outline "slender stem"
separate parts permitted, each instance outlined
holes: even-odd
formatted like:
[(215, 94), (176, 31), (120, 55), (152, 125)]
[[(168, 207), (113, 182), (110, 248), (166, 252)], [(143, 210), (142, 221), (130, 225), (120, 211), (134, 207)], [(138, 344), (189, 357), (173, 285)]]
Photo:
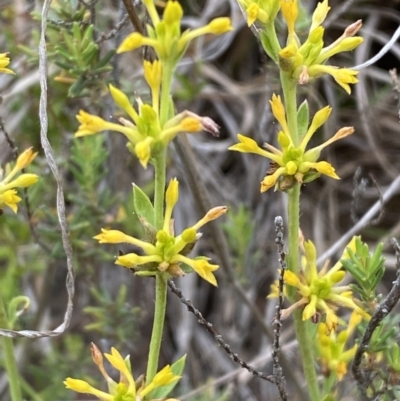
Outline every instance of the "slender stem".
[(281, 71), (280, 76), (285, 102), (286, 114), (289, 130), (293, 143), (297, 146), (298, 138), (297, 110), (297, 101), (296, 96), (297, 82), (293, 79), (285, 72)]
[(160, 273), (156, 275), (156, 290), (155, 309), (153, 327), (148, 358), (147, 372), (146, 377), (146, 384), (149, 385), (157, 372), (158, 368), (159, 355), (160, 351), (164, 324), (166, 307), (167, 291), (167, 281), (165, 273), (160, 272)]
[[(167, 291), (167, 274), (159, 271), (156, 276), (155, 293), (155, 308), (153, 325), (149, 351), (146, 378), (146, 385), (150, 384), (157, 372), (164, 325), (166, 309)], [(155, 169), (155, 196), (154, 200), (155, 216), (155, 226), (157, 230), (162, 229), (163, 225), (164, 209), (164, 202), (166, 175), (166, 157), (167, 147), (159, 151), (155, 157), (154, 163)], [(170, 108), (171, 86), (174, 67), (171, 63), (163, 62), (162, 82), (160, 106), (160, 124), (162, 128), (170, 116), (171, 111)]]
[(166, 178), (166, 148), (161, 149), (155, 158), (154, 162), (155, 172), (155, 190), (154, 197), (155, 219), (154, 217), (155, 226), (157, 230), (162, 229), (163, 225), (164, 205), (165, 186)]
[(317, 377), (315, 367), (315, 359), (313, 349), (313, 343), (309, 328), (312, 322), (308, 321), (302, 321), (302, 311), (296, 310), (294, 313), (294, 320), (296, 335), (299, 346), (304, 373), (308, 389), (310, 401), (319, 401), (321, 400)]
[(170, 105), (171, 89), (173, 73), (175, 68), (171, 63), (166, 62), (162, 64), (162, 85), (161, 92), (160, 115), (160, 121), (162, 127), (170, 116)]
[[(310, 401), (319, 401), (320, 397), (318, 383), (314, 363), (314, 354), (312, 350), (312, 340), (309, 328), (309, 322), (303, 322), (301, 311), (295, 311), (294, 316), (295, 329), (302, 361), (304, 373), (307, 383), (309, 393)], [(300, 185), (298, 182), (289, 192), (288, 214), (289, 226), (289, 245), (288, 266), (289, 270), (297, 274), (299, 269), (299, 244), (300, 196)], [(286, 115), (290, 134), (294, 143), (297, 144), (298, 140), (297, 115), (296, 82), (283, 72), (281, 72), (281, 80), (285, 101)], [(289, 294), (292, 301), (294, 300), (294, 289), (290, 289)]]
[[(22, 397), (20, 385), (19, 375), (16, 362), (14, 350), (13, 342), (12, 338), (2, 337), (1, 341), (4, 357), (4, 362), (7, 375), (9, 383), (11, 398), (12, 401), (22, 401)], [(5, 306), (2, 298), (0, 295), (0, 327), (5, 329), (9, 329), (9, 326)]]

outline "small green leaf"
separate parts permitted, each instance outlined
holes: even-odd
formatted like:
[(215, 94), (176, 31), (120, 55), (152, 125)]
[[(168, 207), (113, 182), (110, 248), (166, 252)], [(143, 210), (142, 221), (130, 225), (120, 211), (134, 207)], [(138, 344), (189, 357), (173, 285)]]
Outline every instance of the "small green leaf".
[(106, 53), (106, 54), (98, 63), (95, 67), (95, 69), (99, 69), (105, 67), (115, 54), (116, 52), (115, 50), (111, 50)]
[(307, 100), (305, 100), (300, 106), (298, 109), (297, 113), (298, 129), (299, 137), (301, 140), (306, 133), (309, 125), (309, 109)]
[[(175, 387), (179, 381), (180, 380), (177, 380), (172, 383), (166, 386), (159, 387), (153, 390), (150, 394), (149, 399), (161, 399), (167, 397)], [(174, 375), (181, 376), (182, 376), (183, 371), (185, 366), (186, 358), (186, 353), (184, 356), (179, 359), (171, 365), (171, 369)]]
[(139, 218), (142, 218), (152, 225), (154, 225), (154, 208), (148, 196), (136, 185), (134, 185), (133, 189), (134, 209)]
[[(260, 35), (261, 43), (265, 51), (272, 60), (276, 63), (278, 63), (278, 55), (275, 48), (274, 43), (271, 39), (271, 33), (264, 30), (263, 29), (260, 33)], [(274, 33), (276, 36), (275, 32)]]

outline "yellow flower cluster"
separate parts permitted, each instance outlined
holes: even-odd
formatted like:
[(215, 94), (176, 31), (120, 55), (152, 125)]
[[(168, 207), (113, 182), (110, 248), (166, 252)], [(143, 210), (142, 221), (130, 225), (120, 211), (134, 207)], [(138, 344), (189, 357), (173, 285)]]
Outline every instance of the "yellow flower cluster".
[(347, 365), (353, 358), (357, 349), (357, 344), (346, 350), (345, 348), (348, 340), (357, 326), (362, 320), (362, 316), (356, 312), (352, 312), (349, 323), (346, 329), (338, 333), (329, 329), (325, 323), (320, 323), (318, 328), (317, 337), (317, 345), (319, 357), (318, 359), (320, 366), (321, 364), (323, 375), (329, 377), (333, 372), (337, 378), (340, 382), (347, 373)]
[(340, 139), (352, 134), (354, 131), (353, 127), (345, 127), (341, 129), (331, 138), (319, 146), (306, 150), (308, 144), (316, 130), (324, 124), (329, 117), (331, 111), (331, 107), (327, 106), (317, 112), (314, 117), (307, 131), (297, 146), (293, 141), (289, 130), (286, 118), (285, 109), (280, 97), (274, 94), (270, 102), (273, 114), (280, 124), (282, 129), (278, 135), (278, 139), (281, 149), (278, 149), (267, 143), (263, 145), (267, 150), (260, 148), (254, 140), (238, 133), (239, 143), (232, 146), (228, 149), (246, 153), (254, 153), (268, 158), (272, 161), (271, 166), (265, 177), (261, 183), (261, 192), (264, 192), (273, 187), (276, 189), (285, 190), (289, 189), (298, 182), (303, 183), (312, 181), (323, 174), (335, 179), (339, 179), (333, 166), (329, 163), (325, 161), (317, 161), (323, 148)]
[(14, 188), (26, 188), (36, 183), (39, 177), (35, 174), (29, 174), (27, 173), (21, 174), (16, 178), (14, 177), (31, 163), (37, 154), (33, 152), (32, 148), (29, 148), (22, 153), (18, 158), (14, 168), (6, 174), (5, 178), (1, 179), (4, 173), (0, 168), (0, 208), (4, 206), (8, 206), (16, 213), (18, 209), (18, 203), (22, 200), (17, 194), (17, 190)]
[[(284, 278), (286, 285), (297, 288), (300, 299), (283, 311), (282, 317), (285, 318), (296, 308), (303, 308), (302, 319), (307, 320), (313, 318), (317, 314), (322, 314), (326, 315), (325, 324), (328, 331), (336, 328), (338, 324), (338, 318), (335, 312), (339, 306), (344, 306), (355, 311), (360, 315), (369, 320), (370, 316), (359, 306), (355, 302), (352, 297), (352, 292), (349, 286), (337, 286), (345, 277), (346, 273), (342, 268), (340, 261), (330, 268), (327, 262), (319, 272), (316, 266), (316, 250), (314, 244), (310, 241), (300, 243), (303, 252), (302, 263), (302, 268), (298, 275), (288, 270), (285, 271)], [(355, 245), (355, 236), (348, 245), (349, 249), (353, 249)], [(347, 249), (340, 259), (344, 259), (348, 258)]]
[(116, 104), (127, 113), (133, 122), (123, 118), (119, 119), (120, 124), (109, 122), (95, 115), (90, 114), (82, 110), (79, 113), (76, 117), (81, 124), (75, 134), (75, 137), (89, 136), (107, 130), (119, 132), (126, 136), (128, 140), (127, 146), (130, 151), (137, 156), (143, 167), (146, 168), (151, 157), (159, 150), (167, 146), (169, 142), (173, 140), (178, 133), (183, 132), (192, 133), (204, 130), (210, 132), (214, 135), (218, 134), (218, 127), (209, 117), (201, 117), (193, 113), (186, 111), (175, 116), (162, 125), (160, 121), (159, 112), (159, 98), (161, 83), (161, 64), (159, 61), (149, 62), (144, 60), (144, 73), (146, 80), (150, 87), (152, 94), (152, 105), (144, 104), (139, 100), (139, 113), (133, 108), (126, 94), (112, 85), (109, 85), (110, 92)]
[[(351, 92), (350, 84), (358, 83), (356, 76), (358, 71), (326, 65), (326, 61), (335, 54), (343, 52), (352, 51), (362, 43), (363, 38), (354, 36), (362, 26), (361, 19), (348, 26), (340, 37), (328, 46), (324, 46), (324, 29), (322, 25), (330, 9), (328, 0), (324, 0), (317, 5), (312, 17), (307, 39), (302, 44), (295, 32), (295, 24), (299, 14), (298, 5), (298, 0), (238, 0), (247, 12), (249, 26), (257, 21), (267, 28), (261, 38), (264, 47), (267, 52), (279, 65), (280, 69), (301, 84), (306, 84), (312, 79), (327, 74), (331, 75), (335, 80), (347, 93)], [(282, 48), (278, 42), (273, 24), (280, 8), (288, 29), (288, 34), (286, 45)]]
[(220, 35), (232, 30), (230, 19), (225, 17), (215, 18), (205, 26), (192, 30), (187, 30), (181, 33), (181, 21), (183, 14), (183, 10), (178, 1), (171, 0), (167, 2), (161, 21), (155, 6), (154, 0), (145, 0), (143, 2), (148, 12), (152, 22), (152, 27), (148, 25), (148, 38), (137, 32), (130, 34), (121, 44), (117, 51), (119, 53), (134, 50), (142, 46), (149, 46), (154, 49), (160, 61), (175, 66), (186, 50), (191, 40), (203, 35), (208, 34)]
[(192, 259), (186, 256), (200, 237), (197, 231), (207, 223), (218, 218), (227, 211), (227, 207), (223, 206), (213, 208), (200, 220), (191, 227), (186, 229), (179, 235), (175, 237), (172, 222), (172, 215), (173, 209), (178, 200), (179, 194), (178, 188), (179, 186), (177, 179), (171, 180), (166, 192), (166, 204), (163, 228), (157, 232), (156, 236), (155, 243), (146, 242), (130, 236), (118, 230), (110, 230), (102, 229), (102, 233), (94, 237), (101, 243), (128, 243), (136, 246), (142, 249), (145, 255), (141, 256), (135, 253), (130, 253), (120, 256), (116, 260), (116, 264), (133, 269), (140, 275), (154, 275), (156, 271), (166, 272), (173, 276), (183, 276), (185, 272), (180, 268), (180, 264), (184, 264), (189, 266), (204, 279), (210, 283), (216, 286), (217, 282), (213, 272), (218, 269), (218, 265), (209, 264), (209, 259), (205, 257), (199, 257)]
[[(90, 394), (103, 401), (113, 401), (118, 400), (125, 401), (142, 401), (150, 392), (159, 387), (166, 386), (180, 379), (180, 376), (174, 375), (171, 369), (170, 365), (165, 366), (161, 371), (157, 373), (149, 385), (145, 386), (144, 383), (136, 383), (131, 372), (129, 357), (124, 359), (118, 351), (114, 348), (111, 349), (111, 354), (104, 354), (109, 363), (117, 370), (119, 371), (120, 377), (119, 383), (115, 382), (108, 374), (103, 365), (103, 356), (96, 346), (92, 343), (92, 357), (106, 381), (109, 392), (102, 391), (92, 386), (87, 382), (83, 380), (71, 378), (68, 378), (64, 381), (65, 387), (79, 393)], [(170, 398), (168, 401), (179, 401)]]

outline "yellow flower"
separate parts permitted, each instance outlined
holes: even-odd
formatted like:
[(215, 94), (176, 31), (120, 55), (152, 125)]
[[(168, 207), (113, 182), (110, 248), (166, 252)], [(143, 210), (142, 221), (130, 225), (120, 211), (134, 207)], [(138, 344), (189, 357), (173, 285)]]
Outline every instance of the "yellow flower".
[(116, 383), (108, 374), (103, 365), (103, 358), (98, 348), (92, 343), (92, 357), (94, 362), (98, 367), (101, 373), (106, 380), (108, 388), (108, 393), (95, 388), (85, 381), (78, 379), (68, 378), (64, 381), (65, 387), (79, 393), (91, 394), (103, 401), (126, 400), (141, 400), (153, 390), (159, 387), (166, 386), (180, 379), (180, 376), (175, 375), (172, 371), (170, 365), (165, 366), (161, 371), (157, 373), (150, 384), (136, 389), (136, 384), (131, 371), (129, 357), (124, 359), (118, 351), (114, 348), (111, 349), (111, 354), (103, 354), (114, 368), (118, 371), (120, 376), (119, 383)]
[(329, 328), (326, 323), (320, 323), (317, 332), (317, 345), (319, 357), (318, 360), (322, 368), (323, 373), (325, 376), (329, 376), (334, 373), (340, 382), (347, 373), (347, 365), (353, 358), (357, 348), (357, 344), (350, 348), (346, 349), (346, 345), (348, 340), (354, 331), (356, 326), (361, 322), (362, 318), (357, 312), (352, 312), (347, 329), (338, 333), (330, 329)]
[(338, 180), (339, 178), (333, 166), (325, 161), (318, 161), (321, 151), (328, 145), (353, 133), (354, 131), (353, 127), (345, 127), (339, 130), (332, 138), (316, 147), (307, 150), (307, 145), (318, 128), (322, 126), (327, 120), (331, 113), (331, 107), (327, 106), (319, 110), (315, 115), (311, 123), (306, 132), (300, 140), (298, 145), (293, 143), (287, 122), (285, 109), (280, 97), (273, 94), (272, 99), (270, 102), (273, 114), (280, 124), (283, 130), (278, 132), (278, 142), (282, 149), (278, 149), (269, 144), (265, 143), (264, 146), (268, 151), (261, 149), (253, 139), (238, 134), (239, 143), (229, 147), (230, 150), (246, 153), (254, 153), (263, 156), (272, 160), (270, 168), (261, 183), (261, 192), (264, 192), (271, 188), (286, 190), (291, 188), (297, 183), (310, 182), (316, 179), (322, 174)]
[(19, 156), (15, 165), (7, 175), (2, 179), (3, 172), (0, 168), (0, 207), (7, 206), (11, 208), (16, 214), (18, 210), (18, 203), (22, 200), (17, 194), (17, 190), (14, 188), (26, 188), (36, 183), (39, 179), (38, 175), (25, 173), (21, 174), (17, 177), (15, 176), (28, 166), (33, 161), (37, 154), (33, 152), (32, 147), (26, 150)]
[(295, 23), (297, 19), (298, 15), (298, 0), (280, 0), (281, 7), (282, 13), (287, 24), (289, 33), (289, 38), (290, 38), (294, 35), (295, 31)]
[(328, 0), (324, 0), (324, 1), (318, 3), (312, 17), (312, 24), (310, 28), (310, 32), (311, 32), (322, 24), (326, 17), (331, 7), (328, 6)]
[(10, 69), (6, 68), (4, 68), (8, 66), (10, 62), (10, 58), (8, 57), (8, 53), (0, 53), (0, 72), (5, 73), (12, 74), (16, 74)]
[(138, 135), (137, 131), (134, 128), (112, 123), (106, 121), (100, 117), (87, 113), (81, 109), (79, 113), (76, 117), (81, 124), (75, 134), (75, 137), (80, 137), (92, 135), (108, 130), (120, 132), (126, 136), (129, 140), (134, 141), (137, 139)]
[[(310, 241), (301, 243), (301, 247), (304, 255), (302, 259), (302, 270), (297, 274), (291, 271), (285, 271), (284, 277), (286, 285), (297, 288), (300, 299), (285, 310), (284, 315), (286, 318), (295, 308), (304, 307), (302, 316), (303, 320), (307, 320), (313, 317), (317, 312), (326, 315), (325, 327), (329, 330), (335, 329), (338, 323), (338, 319), (336, 315), (335, 310), (340, 306), (348, 307), (366, 319), (371, 318), (366, 312), (356, 304), (352, 297), (352, 293), (349, 286), (337, 286), (344, 278), (346, 273), (342, 270), (342, 266), (340, 262), (336, 263), (330, 270), (327, 262), (322, 270), (318, 271), (316, 265), (316, 250), (314, 244)], [(352, 242), (348, 245), (351, 246)]]
[(358, 79), (356, 78), (358, 71), (353, 70), (345, 68), (341, 68), (323, 65), (313, 65), (308, 68), (308, 72), (310, 76), (318, 77), (324, 74), (328, 74), (332, 76), (339, 85), (349, 94), (351, 93), (351, 88), (349, 84), (354, 84), (358, 82)]
[(15, 213), (17, 213), (18, 208), (17, 203), (21, 201), (21, 197), (17, 196), (17, 191), (15, 190), (8, 190), (2, 193), (0, 191), (0, 206), (5, 205), (11, 208), (14, 212)]
[(171, 369), (170, 365), (166, 365), (164, 368), (155, 375), (151, 383), (142, 390), (141, 389), (140, 394), (143, 398), (144, 397), (154, 389), (158, 387), (166, 386), (180, 379), (181, 376), (175, 375), (174, 374)]
[(142, 275), (156, 275), (157, 271), (166, 272), (173, 276), (178, 275), (183, 275), (183, 271), (177, 268), (181, 263), (189, 266), (204, 279), (213, 285), (217, 285), (216, 279), (213, 273), (220, 266), (209, 263), (207, 258), (199, 257), (193, 259), (186, 256), (193, 246), (199, 237), (198, 230), (209, 222), (225, 214), (228, 209), (224, 206), (216, 207), (207, 212), (205, 216), (192, 226), (186, 229), (179, 235), (175, 236), (172, 224), (172, 211), (178, 200), (179, 194), (179, 184), (177, 180), (173, 178), (170, 182), (166, 192), (166, 204), (164, 217), (163, 228), (157, 232), (154, 243), (147, 242), (137, 239), (117, 230), (108, 230), (102, 229), (102, 233), (94, 237), (101, 243), (129, 243), (141, 248), (145, 255), (139, 255), (135, 253), (130, 253), (120, 256), (116, 260), (116, 264), (135, 270)]

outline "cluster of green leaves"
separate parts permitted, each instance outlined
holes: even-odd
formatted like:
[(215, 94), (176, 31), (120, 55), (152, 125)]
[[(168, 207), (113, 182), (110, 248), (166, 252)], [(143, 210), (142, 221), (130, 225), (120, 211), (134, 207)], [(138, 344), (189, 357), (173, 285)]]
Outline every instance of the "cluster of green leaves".
[[(400, 393), (400, 385), (398, 384), (400, 377), (400, 350), (397, 343), (400, 336), (400, 317), (391, 314), (387, 316), (375, 330), (368, 346), (367, 355), (364, 362), (364, 372), (369, 375), (370, 387), (370, 391), (374, 391), (374, 396), (378, 395), (382, 401), (390, 401), (394, 399), (399, 399)], [(373, 314), (382, 297), (377, 291), (377, 286), (381, 281), (385, 272), (385, 259), (382, 255), (383, 248), (383, 244), (379, 243), (373, 252), (370, 252), (368, 245), (362, 241), (358, 236), (355, 242), (355, 251), (347, 247), (349, 258), (340, 261), (348, 272), (349, 271), (356, 283), (350, 285), (353, 290), (359, 294), (366, 308)], [(358, 327), (359, 333), (364, 333), (368, 322), (364, 322)]]
[(360, 238), (356, 238), (355, 244), (356, 248), (354, 253), (353, 249), (347, 248), (349, 259), (341, 260), (341, 262), (345, 268), (352, 276), (355, 280), (357, 284), (352, 284), (351, 288), (361, 296), (361, 298), (366, 305), (371, 305), (377, 301), (376, 287), (380, 283), (385, 271), (384, 265), (385, 261), (384, 257), (382, 256), (383, 244), (380, 242), (371, 256), (368, 245), (362, 242)]
[[(108, 50), (105, 55), (101, 56), (101, 50), (94, 37), (95, 31), (94, 26), (87, 21), (87, 15), (86, 8), (81, 3), (67, 0), (60, 0), (58, 6), (52, 8), (52, 11), (55, 15), (55, 19), (49, 20), (48, 48), (47, 58), (63, 70), (57, 78), (59, 81), (70, 84), (68, 95), (70, 97), (85, 96), (104, 88), (104, 74), (112, 70), (110, 63), (111, 59), (115, 54), (115, 50)], [(28, 46), (20, 45), (19, 48), (29, 55), (32, 62), (37, 62), (37, 52)], [(40, 19), (39, 15), (35, 14), (36, 19)]]

